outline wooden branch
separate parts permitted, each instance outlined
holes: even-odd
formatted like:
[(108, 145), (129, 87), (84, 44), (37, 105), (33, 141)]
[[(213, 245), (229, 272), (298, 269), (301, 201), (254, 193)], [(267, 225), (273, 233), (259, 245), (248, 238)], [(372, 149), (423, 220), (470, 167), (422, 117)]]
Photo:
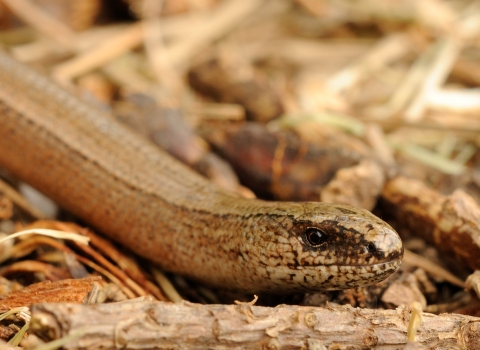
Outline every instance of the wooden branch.
[[(203, 305), (186, 302), (174, 303), (156, 302), (136, 299), (121, 303), (89, 305), (61, 304), (39, 304), (32, 307), (31, 331), (40, 336), (48, 334), (48, 340), (56, 339), (80, 332), (81, 337), (65, 345), (63, 349), (84, 348), (91, 350), (120, 348), (141, 349), (185, 348), (192, 349), (214, 348), (219, 349), (302, 349), (339, 348), (362, 348), (403, 349), (407, 340), (407, 331), (411, 310), (407, 307), (400, 307), (395, 310), (376, 310), (353, 308), (349, 306), (338, 306), (327, 308), (281, 305), (274, 308), (254, 306), (244, 303), (237, 305)], [(437, 316), (424, 313), (424, 322), (417, 331), (416, 340), (427, 348), (478, 349), (480, 345), (480, 318), (455, 314)]]
[(480, 269), (480, 207), (472, 197), (459, 188), (449, 196), (445, 196), (438, 192), (429, 188), (422, 181), (399, 176), (387, 182), (382, 194), (386, 209), (401, 223), (415, 234), (433, 244), (445, 253), (452, 255), (463, 264), (474, 270)]

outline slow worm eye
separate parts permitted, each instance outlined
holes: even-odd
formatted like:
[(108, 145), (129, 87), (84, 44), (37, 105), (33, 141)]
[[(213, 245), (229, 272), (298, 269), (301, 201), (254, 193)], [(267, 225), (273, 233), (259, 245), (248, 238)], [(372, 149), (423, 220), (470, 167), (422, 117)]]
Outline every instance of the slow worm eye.
[(375, 244), (373, 242), (369, 242), (365, 247), (366, 251), (370, 253), (374, 253), (377, 249)]
[(307, 241), (310, 245), (315, 247), (320, 245), (324, 243), (328, 238), (327, 234), (323, 231), (317, 228), (307, 228), (304, 233), (305, 237)]

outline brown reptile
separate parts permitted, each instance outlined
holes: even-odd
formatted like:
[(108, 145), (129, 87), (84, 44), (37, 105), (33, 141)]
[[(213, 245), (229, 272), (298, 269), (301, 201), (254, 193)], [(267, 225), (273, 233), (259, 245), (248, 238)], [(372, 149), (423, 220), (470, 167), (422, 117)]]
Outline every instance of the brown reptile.
[(40, 74), (14, 60), (0, 50), (0, 165), (40, 190), (64, 207), (140, 255), (158, 264), (165, 270), (175, 272), (213, 286), (252, 292), (289, 292), (344, 289), (377, 282), (386, 278), (399, 267), (403, 254), (402, 242), (396, 232), (387, 224), (366, 210), (340, 205), (310, 202), (271, 202), (241, 198), (219, 188), (117, 122), (105, 113), (82, 101)]

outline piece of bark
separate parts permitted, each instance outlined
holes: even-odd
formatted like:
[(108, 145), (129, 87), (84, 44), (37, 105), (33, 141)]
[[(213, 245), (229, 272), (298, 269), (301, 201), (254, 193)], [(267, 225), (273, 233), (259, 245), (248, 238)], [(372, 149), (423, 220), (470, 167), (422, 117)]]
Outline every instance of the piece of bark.
[(31, 285), (22, 289), (0, 297), (0, 311), (3, 312), (13, 308), (23, 306), (28, 307), (33, 304), (42, 303), (82, 303), (85, 299), (92, 288), (94, 282), (101, 280), (101, 277), (97, 276), (80, 279), (68, 279), (54, 282), (46, 281)]
[(342, 157), (353, 157), (360, 160), (358, 164), (338, 170), (335, 175), (320, 192), (319, 200), (323, 202), (345, 204), (364, 208), (371, 211), (375, 206), (382, 190), (386, 179), (386, 167), (377, 160), (373, 158), (373, 152), (361, 141), (357, 138), (340, 130), (318, 122), (310, 121), (302, 121), (294, 125), (295, 132), (304, 140), (320, 149), (332, 150), (339, 149), (343, 149)]
[(219, 58), (213, 58), (194, 67), (188, 72), (188, 79), (191, 86), (199, 92), (212, 98), (217, 101), (225, 103), (237, 103), (241, 105), (245, 108), (247, 119), (264, 123), (280, 116), (284, 111), (280, 96), (270, 87), (264, 76), (260, 76), (250, 73), (252, 69), (239, 62), (229, 63)]
[(410, 305), (414, 302), (419, 302), (424, 309), (427, 303), (425, 297), (420, 290), (418, 286), (418, 282), (413, 274), (408, 274), (403, 278), (401, 278), (393, 282), (386, 290), (382, 296), (381, 301), (388, 305), (399, 306), (403, 304)]
[(368, 156), (367, 150), (347, 147), (342, 143), (335, 142), (333, 138), (324, 138), (321, 145), (305, 141), (294, 132), (283, 130), (271, 132), (264, 126), (257, 123), (246, 123), (238, 127), (224, 128), (220, 130), (205, 129), (203, 135), (215, 147), (216, 151), (230, 162), (244, 185), (253, 190), (258, 196), (266, 198), (273, 197), (280, 200), (320, 201), (321, 190), (332, 178), (339, 169), (356, 165)]
[[(174, 304), (170, 303), (145, 301), (129, 301), (124, 303), (88, 305), (56, 304), (40, 304), (32, 307), (31, 332), (48, 340), (57, 339), (81, 330), (83, 336), (64, 345), (64, 349), (87, 348), (91, 350), (120, 348), (151, 349), (181, 348), (198, 349), (212, 348), (221, 349), (276, 349), (361, 348), (403, 349), (407, 341), (407, 331), (411, 310), (407, 307), (400, 307), (395, 310), (384, 310), (356, 309), (349, 306), (322, 308), (283, 305), (273, 308), (252, 306), (247, 303), (236, 305), (203, 305), (184, 302)], [(423, 313), (424, 320), (416, 335), (417, 342), (429, 348), (468, 349), (480, 349), (480, 339), (477, 335), (480, 330), (480, 318), (452, 314), (439, 316)]]
[(330, 149), (340, 148), (343, 149), (344, 156), (355, 157), (361, 156), (361, 158), (372, 158), (372, 150), (363, 141), (349, 133), (342, 131), (340, 127), (329, 126), (328, 124), (313, 120), (300, 120), (292, 118), (290, 121), (287, 116), (284, 121), (278, 121), (281, 126), (283, 122), (286, 128), (294, 130), (296, 134), (298, 134), (301, 140), (305, 141), (312, 144), (321, 149), (325, 148)]
[(479, 298), (480, 300), (480, 271), (476, 271), (468, 277), (466, 281), (466, 286), (465, 288), (466, 290), (476, 294), (477, 298)]
[(322, 202), (344, 204), (351, 205), (364, 208), (371, 211), (376, 205), (378, 197), (382, 191), (385, 180), (385, 173), (379, 164), (370, 159), (366, 159), (361, 161), (358, 165), (338, 170), (334, 177), (321, 191), (320, 197)]
[(462, 190), (456, 190), (449, 196), (445, 196), (436, 191), (429, 188), (422, 182), (400, 176), (387, 182), (382, 194), (388, 212), (395, 217), (397, 221), (409, 229), (415, 234), (433, 244), (444, 252), (453, 256), (461, 263), (473, 269), (480, 269), (480, 209), (475, 200)]
[(427, 349), (419, 343), (415, 342), (408, 342), (403, 349), (404, 350), (422, 350)]

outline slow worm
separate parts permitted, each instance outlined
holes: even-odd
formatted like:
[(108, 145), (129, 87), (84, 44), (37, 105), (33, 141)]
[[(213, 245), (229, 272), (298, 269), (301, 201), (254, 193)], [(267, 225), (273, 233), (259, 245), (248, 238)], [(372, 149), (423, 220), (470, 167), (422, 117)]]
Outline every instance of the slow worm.
[(399, 267), (403, 253), (402, 241), (390, 226), (366, 210), (340, 205), (310, 202), (272, 202), (240, 198), (219, 188), (178, 162), (101, 111), (82, 101), (40, 74), (12, 59), (0, 50), (0, 165), (40, 190), (70, 211), (122, 244), (165, 269), (213, 286), (250, 292), (265, 292), (286, 293), (350, 288), (383, 280)]

